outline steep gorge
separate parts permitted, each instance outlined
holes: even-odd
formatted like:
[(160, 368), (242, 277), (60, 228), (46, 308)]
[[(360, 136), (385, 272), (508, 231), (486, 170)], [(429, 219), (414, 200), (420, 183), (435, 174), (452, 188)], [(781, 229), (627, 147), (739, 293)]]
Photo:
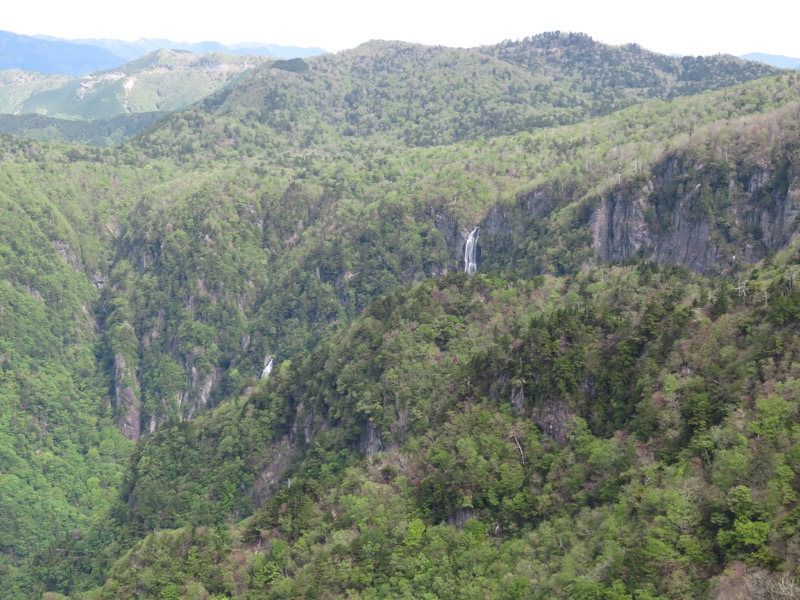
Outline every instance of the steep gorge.
[[(23, 530), (19, 543), (4, 547), (1, 567), (19, 591), (34, 585), (66, 594), (104, 584), (97, 597), (182, 594), (196, 593), (301, 595), (319, 583), (332, 595), (400, 593), (399, 577), (451, 567), (402, 562), (420, 544), (438, 557), (458, 555), (441, 544), (481, 544), (487, 558), (507, 543), (527, 555), (547, 546), (548, 531), (571, 532), (564, 545), (594, 548), (578, 561), (586, 583), (605, 595), (621, 585), (630, 595), (708, 589), (707, 581), (742, 557), (765, 569), (798, 563), (783, 544), (794, 522), (797, 306), (794, 235), (798, 205), (800, 77), (786, 74), (680, 99), (663, 62), (664, 96), (588, 122), (581, 119), (627, 104), (622, 96), (591, 103), (593, 85), (614, 79), (601, 58), (607, 53), (640, 56), (636, 48), (613, 51), (582, 36), (521, 42), (520, 57), (545, 42), (570, 46), (551, 53), (544, 75), (528, 65), (485, 53), (377, 42), (331, 57), (310, 60), (301, 73), (262, 67), (252, 77), (112, 150), (40, 145), (3, 138), (6, 219), (0, 240), (6, 282), (0, 311), (31, 316), (32, 324), (3, 323), (3, 402), (23, 418), (3, 423), (12, 451), (1, 456), (15, 491), (3, 540)], [(527, 597), (564, 594), (569, 565), (515, 559), (497, 582), (468, 580), (478, 596), (500, 596), (511, 577)], [(552, 75), (560, 56), (574, 72), (584, 54), (591, 63), (571, 113), (561, 109), (571, 85)], [(745, 82), (760, 72), (717, 57), (681, 67), (708, 69), (707, 89), (721, 86), (716, 67)], [(47, 496), (31, 514), (18, 510), (53, 480), (74, 491), (68, 505)], [(69, 506), (51, 532), (26, 526), (61, 506)], [(413, 593), (457, 597), (440, 582), (419, 580)], [(694, 501), (685, 518), (672, 512), (675, 487)], [(732, 291), (733, 275), (761, 294), (757, 303)], [(749, 461), (784, 483), (778, 490), (741, 465)], [(625, 530), (618, 547), (586, 533)], [(327, 547), (342, 566), (338, 575), (327, 570)], [(152, 560), (161, 547), (172, 559), (169, 568)], [(377, 97), (359, 83), (362, 76), (379, 83)], [(638, 544), (643, 531), (663, 554)], [(777, 430), (767, 416), (770, 411), (786, 415)], [(675, 528), (655, 530), (665, 513)], [(459, 105), (477, 89), (476, 106)], [(754, 544), (737, 527), (757, 531)], [(269, 564), (253, 558), (269, 547)], [(749, 504), (738, 485), (752, 487)], [(676, 574), (664, 582), (652, 573)]]

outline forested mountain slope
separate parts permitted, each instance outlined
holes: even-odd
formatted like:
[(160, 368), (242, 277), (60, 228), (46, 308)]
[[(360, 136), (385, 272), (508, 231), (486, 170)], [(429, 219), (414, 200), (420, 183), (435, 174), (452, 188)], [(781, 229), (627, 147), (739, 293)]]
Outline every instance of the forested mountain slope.
[[(182, 595), (236, 597), (484, 597), (552, 598), (563, 597), (727, 598), (738, 587), (744, 595), (791, 586), (798, 559), (794, 541), (798, 466), (796, 291), (796, 249), (751, 273), (746, 296), (724, 283), (693, 276), (685, 269), (662, 269), (651, 263), (594, 270), (569, 278), (541, 277), (529, 282), (460, 275), (429, 281), (378, 301), (350, 326), (318, 347), (305, 360), (283, 364), (263, 388), (200, 419), (163, 429), (138, 448), (112, 519), (37, 565), (55, 587), (84, 577), (140, 536), (158, 528), (113, 567), (104, 586), (89, 597)], [(104, 548), (95, 562), (85, 559), (89, 548)]]
[(277, 130), (304, 134), (303, 143), (318, 142), (314, 136), (330, 130), (347, 137), (375, 136), (414, 146), (431, 146), (577, 122), (652, 98), (665, 99), (728, 86), (779, 72), (775, 68), (726, 56), (678, 59), (648, 52), (636, 47), (612, 47), (578, 34), (544, 34), (534, 38), (493, 47), (469, 49), (424, 46), (398, 42), (372, 41), (348, 51), (306, 59), (300, 73), (262, 66), (252, 78), (219, 97), (220, 107), (213, 106), (216, 113), (245, 109), (256, 111), (259, 119)]
[[(117, 116), (121, 114), (179, 110), (224, 87), (243, 72), (265, 60), (259, 56), (240, 56), (217, 52), (197, 55), (184, 51), (160, 49), (116, 68), (58, 81), (60, 85), (55, 86), (55, 75), (33, 86), (29, 81), (35, 76), (25, 72), (14, 71), (5, 75), (3, 82), (7, 99), (4, 103), (4, 112), (16, 114), (38, 114), (87, 120)], [(26, 85), (23, 91), (19, 88), (22, 84)], [(46, 84), (49, 89), (40, 89)]]
[[(248, 112), (208, 116), (203, 108), (169, 119), (137, 143), (156, 155), (185, 144), (191, 147), (175, 161), (190, 174), (141, 199), (118, 243), (119, 298), (126, 298), (136, 339), (126, 337), (125, 365), (141, 367), (138, 398), (145, 398), (148, 427), (171, 415), (191, 415), (225, 387), (226, 364), (236, 368), (237, 375), (258, 373), (270, 358), (283, 359), (310, 349), (330, 327), (359, 313), (374, 297), (396, 286), (459, 269), (466, 233), (481, 225), (482, 266), (528, 276), (544, 272), (567, 274), (597, 262), (642, 257), (710, 273), (730, 272), (784, 246), (795, 230), (797, 172), (797, 78), (782, 77), (698, 97), (634, 107), (602, 119), (570, 127), (428, 149), (398, 147), (377, 139), (328, 139), (327, 144), (297, 149), (295, 137), (256, 123), (245, 124)], [(172, 375), (151, 370), (170, 365)], [(191, 134), (198, 128), (206, 134), (201, 138)]]
[(17, 68), (0, 71), (0, 113), (14, 113), (31, 96), (47, 90), (55, 89), (71, 81), (73, 77), (60, 74), (46, 74), (33, 71), (27, 71)]
[(224, 88), (250, 68), (266, 60), (263, 56), (249, 55), (245, 56), (213, 52), (198, 55), (183, 51), (160, 49), (114, 69), (72, 77), (61, 75), (49, 75), (17, 69), (0, 72), (0, 132), (42, 141), (70, 142), (103, 146), (116, 145), (145, 129), (170, 112), (183, 109), (213, 92)]
[(0, 131), (4, 134), (44, 142), (52, 142), (82, 144), (97, 146), (113, 146), (118, 145), (151, 126), (158, 120), (165, 117), (165, 112), (146, 112), (101, 119), (93, 119), (89, 121), (55, 118), (37, 114), (14, 115), (10, 114), (0, 114)]
[[(121, 168), (110, 182), (106, 170), (93, 164), (64, 162), (59, 151), (3, 139), (0, 204), (0, 388), (0, 578), (42, 546), (74, 530), (89, 527), (93, 517), (114, 499), (131, 446), (114, 425), (105, 369), (95, 359), (99, 339), (96, 315), (97, 294), (110, 244), (109, 228), (113, 228), (118, 204), (107, 189), (120, 185), (136, 186), (136, 178)], [(85, 208), (99, 197), (90, 219)]]
[(573, 94), (585, 94), (594, 114), (601, 114), (619, 109), (647, 98), (671, 98), (724, 87), (773, 73), (772, 69), (764, 64), (744, 60), (728, 55), (675, 57), (663, 55), (647, 50), (636, 44), (611, 46), (597, 42), (585, 34), (575, 33), (550, 32), (517, 41), (509, 41), (484, 49), (487, 53), (536, 73), (543, 73), (554, 78), (563, 78), (569, 81)]
[[(780, 74), (725, 57), (685, 60), (659, 57), (635, 47), (610, 48), (581, 35), (553, 34), (471, 51), (376, 41), (336, 55), (271, 63), (115, 149), (46, 145), (3, 137), (4, 197), (7, 298), (0, 309), (14, 315), (2, 337), (6, 375), (3, 486), (12, 486), (8, 547), (3, 546), (2, 592), (10, 598), (50, 591), (115, 596), (388, 597), (721, 597), (734, 585), (790, 586), (798, 563), (792, 540), (797, 474), (797, 400), (794, 390), (797, 249), (794, 244), (800, 187), (800, 75)], [(462, 275), (465, 237), (478, 226), (478, 276)], [(42, 501), (46, 485), (68, 502)], [(116, 487), (133, 441), (137, 442), (120, 486)]]
[[(428, 146), (576, 122), (652, 98), (669, 98), (727, 86), (778, 72), (772, 67), (727, 56), (674, 58), (656, 54), (633, 45), (621, 47), (604, 45), (582, 34), (563, 34), (558, 32), (484, 48), (458, 49), (376, 41), (339, 54), (279, 61), (262, 69), (261, 75), (236, 88), (221, 109), (236, 107), (260, 111), (258, 117), (277, 129), (302, 134), (305, 145), (321, 143), (331, 130), (348, 137), (387, 134), (405, 144)], [(1, 111), (13, 114), (38, 114), (70, 119), (104, 119), (127, 114), (181, 109), (229, 83), (245, 69), (265, 60), (261, 56), (238, 57), (218, 52), (199, 54), (161, 49), (115, 69), (68, 79), (13, 70), (4, 73), (0, 94)], [(17, 124), (14, 118), (1, 123), (3, 133), (34, 133), (38, 140), (75, 141), (104, 145), (119, 141), (120, 137), (99, 137), (97, 128), (78, 137), (62, 122), (48, 128)], [(303, 78), (290, 75), (307, 72)]]

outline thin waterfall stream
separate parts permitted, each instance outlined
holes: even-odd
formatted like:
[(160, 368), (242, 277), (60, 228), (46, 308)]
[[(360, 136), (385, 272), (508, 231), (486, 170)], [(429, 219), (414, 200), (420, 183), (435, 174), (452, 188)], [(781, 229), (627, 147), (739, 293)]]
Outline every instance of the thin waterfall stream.
[(464, 257), (464, 269), (467, 274), (472, 274), (476, 272), (478, 268), (477, 260), (477, 256), (479, 233), (479, 227), (475, 227), (468, 236), (465, 244)]

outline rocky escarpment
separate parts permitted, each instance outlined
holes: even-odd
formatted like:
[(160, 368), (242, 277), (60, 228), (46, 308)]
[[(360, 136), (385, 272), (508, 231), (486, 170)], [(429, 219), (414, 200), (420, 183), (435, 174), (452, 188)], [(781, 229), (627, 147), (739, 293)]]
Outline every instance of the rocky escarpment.
[[(474, 229), (474, 225), (460, 223), (458, 219), (446, 212), (441, 212), (434, 215), (434, 225), (439, 232), (444, 237), (450, 261), (453, 266), (449, 271), (447, 268), (438, 268), (432, 269), (435, 276), (446, 275), (450, 270), (459, 271), (464, 270), (464, 255), (465, 249), (470, 233)], [(478, 243), (477, 253), (480, 254), (480, 243)], [(478, 265), (482, 261), (478, 257)]]
[(139, 439), (141, 431), (140, 415), (142, 406), (141, 405), (138, 380), (134, 368), (128, 365), (122, 353), (118, 352), (114, 358), (114, 382), (115, 402), (117, 409), (117, 425), (122, 433), (128, 438), (135, 441)]
[(637, 256), (668, 265), (684, 265), (697, 272), (711, 274), (728, 272), (744, 264), (751, 264), (786, 245), (796, 230), (800, 204), (800, 164), (760, 165), (743, 174), (732, 173), (722, 178), (718, 165), (707, 166), (701, 162), (692, 164), (677, 158), (671, 158), (658, 166), (647, 180), (636, 186), (621, 187), (600, 198), (590, 220), (593, 250), (598, 260), (605, 262), (619, 262)]
[[(725, 141), (712, 139), (700, 150), (676, 150), (649, 167), (620, 180), (603, 192), (590, 191), (591, 181), (583, 181), (579, 172), (574, 178), (547, 182), (518, 195), (513, 201), (494, 205), (481, 222), (482, 270), (503, 270), (520, 274), (551, 272), (566, 274), (587, 265), (643, 258), (667, 266), (682, 265), (703, 274), (726, 274), (756, 262), (790, 243), (797, 229), (800, 212), (800, 142), (791, 142), (797, 133), (783, 129), (764, 136), (767, 141), (736, 156), (729, 155)], [(444, 230), (459, 232), (458, 224), (448, 223)], [(456, 249), (458, 240), (448, 240), (448, 245), (462, 254), (464, 248)]]

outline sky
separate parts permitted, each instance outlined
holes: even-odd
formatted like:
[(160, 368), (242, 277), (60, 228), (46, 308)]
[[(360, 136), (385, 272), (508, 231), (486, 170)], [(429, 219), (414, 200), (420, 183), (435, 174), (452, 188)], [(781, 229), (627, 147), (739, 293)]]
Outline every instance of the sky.
[(195, 42), (212, 40), (228, 44), (255, 41), (272, 44), (320, 47), (333, 52), (353, 47), (372, 38), (462, 47), (492, 44), (556, 30), (586, 33), (601, 42), (612, 44), (637, 43), (656, 52), (691, 55), (725, 53), (737, 55), (753, 52), (800, 57), (800, 4), (794, 0), (767, 0), (743, 4), (718, 0), (673, 0), (657, 3), (628, 0), (483, 0), (409, 0), (381, 2), (377, 0), (307, 0), (259, 2), (241, 0), (207, 3), (161, 0), (139, 0), (122, 4), (98, 0), (40, 0), (36, 2), (6, 2), (0, 15), (0, 29), (26, 35), (40, 34), (69, 39), (108, 38), (132, 41), (141, 38), (165, 38), (175, 41)]

